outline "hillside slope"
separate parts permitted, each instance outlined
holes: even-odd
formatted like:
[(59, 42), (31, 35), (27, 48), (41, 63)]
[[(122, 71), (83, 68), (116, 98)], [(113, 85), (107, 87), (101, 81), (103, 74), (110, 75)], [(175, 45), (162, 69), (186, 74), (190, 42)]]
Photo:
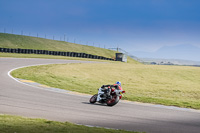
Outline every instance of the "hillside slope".
[[(77, 44), (68, 42), (53, 40), (35, 37), (26, 36), (10, 34), (2, 33), (0, 33), (0, 47), (3, 48), (15, 48), (28, 49), (45, 50), (54, 51), (73, 52), (83, 53), (101, 56), (109, 58), (114, 58), (117, 51), (109, 50), (107, 49), (90, 46)], [(129, 57), (128, 58), (128, 63), (139, 64), (141, 64), (140, 63)]]
[(27, 36), (17, 35), (10, 34), (0, 33), (0, 47), (5, 48), (16, 48), (29, 49), (44, 50), (55, 51), (74, 52), (84, 53), (96, 55), (111, 58), (115, 57), (115, 55), (116, 51), (114, 51), (106, 49), (83, 45), (66, 42), (62, 41), (52, 40), (41, 38)]

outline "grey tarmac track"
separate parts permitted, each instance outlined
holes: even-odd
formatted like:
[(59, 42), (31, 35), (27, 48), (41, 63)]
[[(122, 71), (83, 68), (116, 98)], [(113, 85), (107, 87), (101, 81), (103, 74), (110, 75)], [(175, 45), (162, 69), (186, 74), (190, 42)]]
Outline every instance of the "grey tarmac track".
[(28, 86), (17, 82), (8, 76), (8, 72), (13, 69), (18, 67), (41, 64), (45, 64), (70, 63), (92, 63), (85, 61), (61, 60), (47, 59), (30, 59), (8, 58), (0, 58), (0, 114), (5, 114), (18, 115), (27, 117), (38, 118), (44, 118), (50, 120), (60, 121), (64, 122), (67, 121), (79, 124), (103, 127), (130, 130), (151, 133), (200, 133), (200, 111), (191, 109), (187, 109), (157, 105), (145, 104), (133, 102), (120, 101), (116, 106), (112, 107), (105, 106), (100, 104), (89, 104), (89, 96), (83, 95), (70, 94), (63, 92), (59, 92), (49, 91), (45, 89), (39, 88), (32, 86)]

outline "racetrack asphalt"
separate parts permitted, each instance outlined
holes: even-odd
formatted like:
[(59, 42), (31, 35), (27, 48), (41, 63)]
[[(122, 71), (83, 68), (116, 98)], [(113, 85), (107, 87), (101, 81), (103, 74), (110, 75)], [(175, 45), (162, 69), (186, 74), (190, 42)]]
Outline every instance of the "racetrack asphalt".
[(99, 104), (90, 104), (89, 101), (90, 96), (86, 95), (82, 95), (76, 94), (66, 93), (62, 91), (58, 92), (53, 91), (49, 91), (46, 89), (25, 85), (14, 80), (8, 75), (8, 72), (13, 69), (24, 66), (35, 65), (47, 64), (70, 63), (93, 63), (90, 61), (65, 60), (45, 59), (36, 59), (14, 58), (0, 58), (0, 114), (6, 114), (17, 115), (34, 118), (44, 118), (50, 120), (60, 121), (63, 122), (68, 121), (73, 123), (86, 125), (103, 127), (110, 128), (130, 130), (151, 133), (200, 133), (200, 111), (198, 110), (179, 108), (167, 106), (147, 104), (140, 103), (134, 102), (129, 102), (121, 100), (116, 106), (110, 107)]

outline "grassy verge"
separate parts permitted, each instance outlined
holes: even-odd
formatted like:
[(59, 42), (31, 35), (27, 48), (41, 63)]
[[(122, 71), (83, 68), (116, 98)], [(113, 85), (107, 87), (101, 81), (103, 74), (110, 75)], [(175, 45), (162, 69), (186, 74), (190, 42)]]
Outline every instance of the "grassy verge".
[[(81, 58), (76, 57), (60, 56), (49, 55), (31, 54), (25, 54), (9, 53), (1, 53), (0, 51), (0, 57), (4, 57), (8, 58), (6, 57), (21, 58), (36, 58), (51, 59), (57, 59), (72, 60), (82, 60), (91, 61), (106, 62), (112, 62), (114, 61), (102, 60), (97, 59)], [(133, 62), (132, 60), (131, 62)]]
[(0, 115), (0, 132), (3, 133), (62, 133), (60, 132), (67, 133), (79, 133), (77, 132), (86, 133), (128, 133), (129, 131), (120, 130), (116, 130), (101, 128), (92, 127), (88, 127), (80, 125), (76, 125), (68, 122), (62, 122), (50, 121), (43, 119), (38, 119), (26, 118), (17, 116), (5, 115)]
[(97, 93), (97, 89), (103, 84), (112, 84), (116, 81), (122, 81), (122, 86), (126, 92), (124, 99), (135, 101), (167, 105), (171, 105), (190, 108), (200, 109), (200, 68), (196, 67), (176, 66), (157, 66), (137, 64), (127, 63), (113, 62), (108, 64), (71, 64), (53, 65), (37, 66), (20, 69), (12, 72), (12, 75), (17, 78), (28, 79), (35, 81), (39, 83), (54, 87), (59, 88), (75, 91), (83, 93), (93, 94)]
[[(21, 58), (36, 58), (51, 59), (59, 59), (74, 60), (84, 60), (91, 61), (106, 62), (112, 62), (114, 61), (104, 60), (97, 59), (83, 58), (74, 57), (62, 56), (47, 55), (33, 54), (25, 54), (9, 53), (1, 53), (0, 51), (0, 57), (6, 57)], [(138, 64), (142, 64), (129, 57), (128, 58), (128, 59), (127, 63)]]

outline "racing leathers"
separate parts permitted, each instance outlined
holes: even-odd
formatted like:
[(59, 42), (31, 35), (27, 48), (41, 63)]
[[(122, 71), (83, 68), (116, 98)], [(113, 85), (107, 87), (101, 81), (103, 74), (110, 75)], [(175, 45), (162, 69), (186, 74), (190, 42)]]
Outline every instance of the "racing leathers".
[(122, 90), (121, 86), (117, 84), (112, 84), (114, 85), (103, 85), (100, 87), (104, 89), (104, 94), (100, 96), (102, 97), (109, 98), (107, 99), (112, 99), (112, 96), (110, 95), (112, 91), (113, 92), (115, 89), (120, 90), (118, 89)]

